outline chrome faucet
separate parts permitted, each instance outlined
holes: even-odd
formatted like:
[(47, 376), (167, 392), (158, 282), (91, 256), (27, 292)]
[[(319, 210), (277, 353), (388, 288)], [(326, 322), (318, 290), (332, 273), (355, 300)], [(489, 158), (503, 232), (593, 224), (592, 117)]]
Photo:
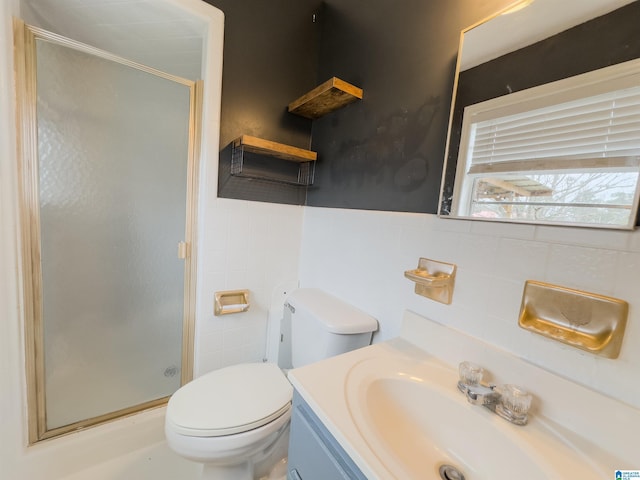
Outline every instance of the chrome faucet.
[(491, 385), (487, 386), (478, 384), (479, 385), (472, 385), (467, 387), (465, 393), (467, 399), (471, 404), (489, 407), (497, 405), (501, 396), (499, 392), (495, 390), (495, 385)]
[(460, 378), (457, 385), (459, 390), (464, 393), (468, 401), (474, 405), (484, 406), (501, 417), (517, 425), (525, 425), (528, 420), (528, 412), (530, 408), (532, 397), (527, 391), (515, 385), (486, 385), (482, 383), (483, 368), (469, 362), (462, 362), (459, 366)]

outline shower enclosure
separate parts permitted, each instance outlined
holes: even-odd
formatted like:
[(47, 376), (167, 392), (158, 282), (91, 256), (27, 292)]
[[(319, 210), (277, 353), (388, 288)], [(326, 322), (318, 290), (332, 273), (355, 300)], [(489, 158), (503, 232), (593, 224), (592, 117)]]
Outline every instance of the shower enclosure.
[(200, 84), (148, 68), (16, 21), (15, 25), (21, 162), (23, 270), (27, 323), (25, 327), (31, 443), (161, 404), (192, 375), (195, 212)]

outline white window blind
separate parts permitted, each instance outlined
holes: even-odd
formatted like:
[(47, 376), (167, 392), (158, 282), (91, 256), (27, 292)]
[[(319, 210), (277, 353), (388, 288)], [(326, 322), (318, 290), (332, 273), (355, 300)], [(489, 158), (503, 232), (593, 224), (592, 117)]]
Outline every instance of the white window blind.
[(479, 122), (472, 126), (471, 166), (504, 162), (525, 162), (538, 159), (551, 159), (555, 161), (640, 156), (640, 87), (624, 89), (521, 113)]
[[(529, 108), (536, 100), (535, 94), (520, 105), (511, 105), (509, 110), (517, 112), (502, 116), (503, 109), (488, 109), (478, 116), (487, 119), (470, 123), (467, 165), (471, 174), (492, 170), (479, 166), (513, 162), (525, 162), (520, 166), (513, 164), (507, 169), (498, 167), (493, 170), (531, 170), (531, 160), (553, 160), (555, 169), (573, 168), (577, 165), (590, 166), (589, 162), (575, 162), (579, 160), (611, 159), (606, 165), (637, 164), (637, 158), (628, 157), (640, 157), (640, 86), (618, 89), (615, 81), (606, 84), (613, 90), (568, 101), (557, 103), (534, 109)], [(597, 162), (591, 163), (595, 167), (603, 166)], [(551, 97), (546, 101), (556, 101), (559, 99)], [(562, 97), (561, 93), (553, 97)]]

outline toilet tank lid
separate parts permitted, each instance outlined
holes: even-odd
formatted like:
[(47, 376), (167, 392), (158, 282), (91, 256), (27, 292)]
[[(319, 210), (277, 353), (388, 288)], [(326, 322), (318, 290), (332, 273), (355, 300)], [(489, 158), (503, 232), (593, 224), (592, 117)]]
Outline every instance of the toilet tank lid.
[(328, 332), (340, 334), (355, 334), (377, 331), (378, 323), (376, 319), (361, 310), (322, 290), (315, 288), (302, 288), (293, 291), (287, 299), (287, 303), (293, 307), (297, 313), (304, 313), (311, 316), (317, 321), (325, 325)]

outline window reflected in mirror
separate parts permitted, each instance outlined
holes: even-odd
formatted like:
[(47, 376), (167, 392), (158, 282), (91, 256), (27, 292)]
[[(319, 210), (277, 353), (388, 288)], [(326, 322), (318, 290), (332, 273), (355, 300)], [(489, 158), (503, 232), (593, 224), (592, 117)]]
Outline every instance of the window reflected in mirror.
[(548, 222), (552, 221), (579, 224), (601, 224), (615, 226), (626, 226), (629, 222), (638, 176), (638, 172), (602, 173), (556, 173), (540, 174), (533, 172), (524, 175), (502, 175), (475, 179), (473, 183), (468, 215), (472, 217)]
[(632, 61), (465, 107), (458, 163), (459, 173), (454, 190), (453, 210), (457, 216), (502, 219), (516, 221), (560, 222), (575, 224), (599, 224), (624, 227), (635, 222), (634, 204), (637, 197), (640, 164), (640, 98), (640, 82), (640, 61)]
[[(508, 15), (500, 15), (463, 32), (453, 101), (439, 214), (456, 218), (624, 229), (633, 229), (637, 222), (640, 173), (640, 43), (637, 39), (637, 22), (640, 18), (640, 2), (609, 0), (609, 13), (592, 11), (578, 2), (567, 14), (567, 28), (562, 32), (560, 22), (550, 31), (546, 19), (562, 16), (553, 0), (538, 0), (524, 10)], [(599, 36), (593, 33), (615, 31), (615, 35)], [(506, 46), (513, 33), (513, 48), (509, 51)], [(532, 31), (539, 22), (540, 37)], [(531, 33), (524, 32), (524, 25), (531, 28)], [(521, 38), (527, 34), (533, 43)]]

